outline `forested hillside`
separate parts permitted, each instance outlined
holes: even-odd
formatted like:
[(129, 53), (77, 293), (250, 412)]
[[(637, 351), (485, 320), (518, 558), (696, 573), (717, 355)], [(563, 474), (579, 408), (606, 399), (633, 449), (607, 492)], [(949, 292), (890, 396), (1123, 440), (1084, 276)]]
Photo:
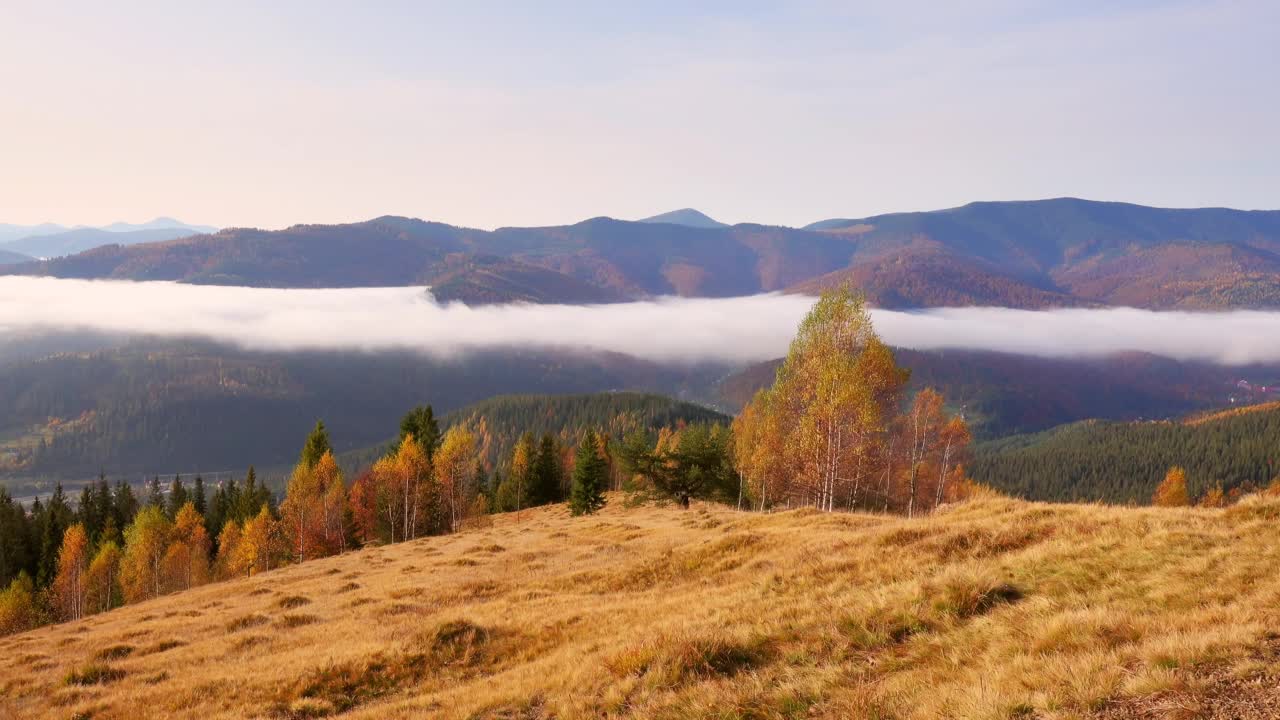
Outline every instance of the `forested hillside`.
[(448, 285), (451, 298), (473, 303), (510, 301), (575, 302), (584, 296), (605, 299), (669, 295), (721, 297), (787, 289), (811, 292), (850, 280), (865, 286), (872, 300), (885, 308), (980, 304), (1030, 308), (1090, 305), (1126, 305), (1162, 309), (1280, 308), (1280, 211), (1241, 211), (1216, 208), (1175, 210), (1065, 198), (1030, 202), (983, 202), (952, 209), (820, 222), (803, 229), (744, 224), (633, 222), (600, 217), (564, 226), (485, 231), (391, 216), (347, 225), (299, 225), (278, 231), (235, 229), (175, 241), (127, 247), (102, 247), (73, 257), (6, 268), (3, 272), (75, 278), (110, 278), (271, 287), (351, 287), (432, 284)]
[(187, 473), (284, 464), (292, 459), (297, 439), (320, 417), (329, 423), (343, 450), (357, 449), (384, 440), (397, 418), (414, 405), (432, 403), (443, 413), (497, 394), (528, 392), (592, 392), (622, 388), (680, 394), (690, 385), (702, 386), (725, 371), (721, 368), (665, 367), (618, 355), (523, 351), (477, 353), (458, 360), (432, 360), (413, 353), (258, 353), (205, 344), (138, 341), (119, 349), (52, 356), (41, 360), (0, 365), (0, 476), (91, 478), (101, 470), (114, 474)]
[(1101, 501), (1113, 503), (1147, 503), (1168, 470), (1175, 466), (1185, 469), (1189, 496), (1194, 502), (1217, 488), (1228, 495), (1263, 488), (1280, 477), (1280, 406), (1269, 404), (1182, 422), (1082, 422), (1034, 435), (1013, 437), (978, 445), (969, 472), (975, 479), (1016, 496), (1056, 501)]
[[(489, 468), (503, 469), (507, 468), (513, 450), (522, 435), (529, 432), (537, 439), (549, 434), (563, 447), (574, 447), (589, 428), (617, 440), (634, 431), (656, 432), (659, 428), (701, 423), (728, 423), (730, 418), (706, 407), (660, 395), (632, 392), (603, 392), (590, 394), (547, 395), (509, 395), (490, 398), (444, 414), (439, 421), (444, 428), (464, 425), (478, 434), (482, 458)], [(365, 469), (386, 451), (384, 443), (339, 455), (339, 461), (344, 467), (354, 470)]]
[[(894, 352), (899, 362), (912, 372), (909, 391), (931, 386), (941, 389), (955, 408), (962, 408), (976, 435), (987, 439), (1020, 433), (1035, 432), (1075, 421), (1094, 418), (1121, 420), (1177, 418), (1194, 411), (1227, 406), (1233, 398), (1240, 402), (1256, 402), (1274, 398), (1276, 394), (1260, 392), (1259, 386), (1272, 386), (1280, 379), (1280, 366), (1248, 366), (1232, 367), (1179, 361), (1141, 353), (1128, 353), (1097, 359), (1048, 358), (968, 350), (919, 351), (897, 348)], [(756, 390), (771, 383), (781, 360), (754, 365), (728, 376), (717, 385), (715, 401), (728, 409), (739, 409)], [(1248, 389), (1237, 386), (1242, 378), (1251, 384)]]

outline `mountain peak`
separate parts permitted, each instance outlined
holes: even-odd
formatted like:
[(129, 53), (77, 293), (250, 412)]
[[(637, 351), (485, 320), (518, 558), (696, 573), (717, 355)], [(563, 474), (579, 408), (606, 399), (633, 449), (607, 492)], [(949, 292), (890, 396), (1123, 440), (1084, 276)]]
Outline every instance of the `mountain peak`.
[(640, 222), (649, 223), (662, 223), (679, 225), (698, 228), (719, 228), (728, 227), (728, 225), (720, 222), (693, 208), (683, 208), (642, 219)]

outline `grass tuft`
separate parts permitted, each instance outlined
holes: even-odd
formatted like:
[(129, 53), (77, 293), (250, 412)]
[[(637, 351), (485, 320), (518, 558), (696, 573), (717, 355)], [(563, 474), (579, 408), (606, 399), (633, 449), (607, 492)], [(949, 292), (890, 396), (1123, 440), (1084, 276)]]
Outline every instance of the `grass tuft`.
[(123, 670), (100, 663), (93, 663), (71, 671), (64, 677), (64, 683), (68, 685), (87, 686), (108, 684), (122, 679), (126, 674)]

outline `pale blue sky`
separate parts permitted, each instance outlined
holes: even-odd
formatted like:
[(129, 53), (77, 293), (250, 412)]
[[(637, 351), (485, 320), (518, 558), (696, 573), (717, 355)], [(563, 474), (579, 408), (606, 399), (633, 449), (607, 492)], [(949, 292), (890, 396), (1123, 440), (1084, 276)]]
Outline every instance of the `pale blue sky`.
[(1233, 2), (977, 2), (651, 3), (197, 2), (40, 3), (0, 0), (0, 222), (101, 223), (170, 214), (192, 222), (270, 227), (401, 214), (483, 227), (567, 223), (595, 215), (637, 217), (691, 205), (723, 220), (799, 224), (830, 217), (952, 206), (973, 200), (1076, 196), (1174, 206), (1280, 207), (1280, 44), (1280, 2), (1256, 0)]

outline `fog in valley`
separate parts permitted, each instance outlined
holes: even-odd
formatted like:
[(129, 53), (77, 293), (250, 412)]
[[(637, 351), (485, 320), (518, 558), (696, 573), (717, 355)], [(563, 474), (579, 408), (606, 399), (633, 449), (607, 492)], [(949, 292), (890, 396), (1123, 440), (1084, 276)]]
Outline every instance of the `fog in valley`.
[[(797, 325), (815, 300), (806, 296), (773, 294), (717, 299), (665, 298), (608, 305), (502, 305), (475, 307), (436, 304), (425, 288), (273, 289), (188, 285), (157, 282), (129, 282), (0, 277), (0, 334), (8, 338), (38, 336), (43, 333), (204, 338), (260, 350), (416, 350), (435, 357), (454, 357), (472, 351), (513, 347), (578, 348), (621, 353), (656, 361), (752, 362), (784, 355)], [(1160, 312), (1124, 308), (1032, 311), (997, 308), (949, 308), (910, 312), (873, 310), (876, 329), (890, 345), (918, 349), (976, 349), (1045, 356), (1097, 356), (1139, 350), (1178, 359), (1243, 364), (1280, 361), (1280, 313), (1245, 311), (1214, 313)]]

